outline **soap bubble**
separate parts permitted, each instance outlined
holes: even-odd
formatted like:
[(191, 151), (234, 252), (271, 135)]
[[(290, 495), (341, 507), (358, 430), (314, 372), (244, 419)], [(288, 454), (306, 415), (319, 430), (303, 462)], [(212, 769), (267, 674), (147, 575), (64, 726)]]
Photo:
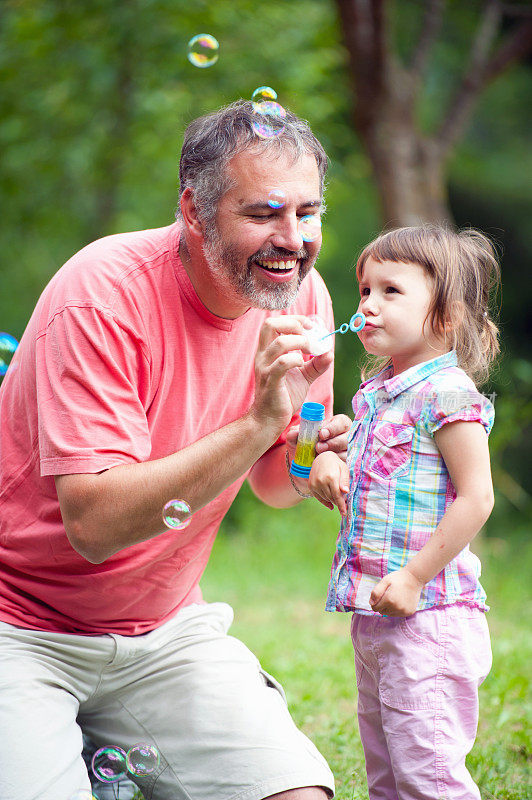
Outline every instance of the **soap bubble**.
[(272, 138), (280, 134), (284, 127), (284, 120), (286, 116), (286, 111), (280, 104), (274, 101), (266, 101), (253, 104), (253, 112), (252, 127), (256, 135), (262, 138)]
[(18, 341), (8, 333), (0, 332), (0, 376), (5, 375), (14, 354), (18, 346)]
[(97, 750), (94, 754), (91, 764), (94, 775), (101, 781), (105, 783), (114, 783), (126, 777), (126, 752), (119, 747), (106, 746)]
[(164, 523), (168, 528), (182, 530), (188, 526), (191, 520), (192, 514), (190, 507), (186, 501), (178, 499), (173, 499), (165, 504), (162, 514)]
[(219, 44), (215, 37), (209, 34), (202, 33), (191, 38), (188, 44), (188, 60), (195, 66), (201, 68), (206, 68), (212, 66), (217, 62), (219, 55)]
[(301, 218), (298, 224), (298, 230), (303, 240), (309, 242), (316, 240), (319, 236), (321, 232), (321, 216), (318, 214), (313, 214), (309, 215), (306, 215)]
[(70, 796), (68, 800), (97, 800), (96, 796), (89, 790), (84, 789), (80, 789)]
[(324, 354), (334, 347), (334, 337), (330, 333), (323, 319), (318, 315), (311, 315), (307, 318), (313, 323), (312, 329), (305, 329), (305, 335), (308, 341), (312, 356)]
[(277, 101), (277, 92), (272, 88), (268, 86), (261, 86), (254, 90), (251, 100), (252, 98), (253, 103), (259, 104), (266, 101)]
[(154, 772), (158, 767), (160, 763), (160, 756), (156, 748), (152, 745), (140, 743), (132, 747), (127, 753), (127, 768), (129, 772), (136, 776), (145, 776)]
[(268, 205), (274, 209), (278, 209), (284, 207), (286, 200), (286, 196), (284, 192), (280, 189), (274, 189), (269, 192), (268, 197)]

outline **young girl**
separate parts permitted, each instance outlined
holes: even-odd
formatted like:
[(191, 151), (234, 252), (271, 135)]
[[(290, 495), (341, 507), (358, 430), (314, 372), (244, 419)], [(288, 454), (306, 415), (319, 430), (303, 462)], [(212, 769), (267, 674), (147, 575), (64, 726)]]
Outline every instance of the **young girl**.
[(498, 263), (488, 238), (473, 230), (456, 233), (437, 226), (399, 228), (382, 235), (365, 248), (357, 263), (361, 310), (368, 321), (359, 336), (367, 352), (378, 360), (353, 399), (354, 421), (349, 433), (347, 464), (329, 450), (315, 457), (309, 481), (310, 490), (326, 507), (338, 506), (342, 520), (328, 593), (327, 610), (351, 611), (358, 693), (358, 716), (371, 800), (472, 800), (481, 796), (464, 763), (475, 739), (478, 717), (478, 687), (491, 668), (491, 652), (486, 619), (486, 595), (479, 582), (480, 563), (468, 546), (488, 518), (494, 504), (487, 439), (494, 419), (493, 405), (475, 389), (474, 378), (486, 379), (488, 366), (498, 352), (497, 329), (489, 317), (490, 291), (499, 283)]

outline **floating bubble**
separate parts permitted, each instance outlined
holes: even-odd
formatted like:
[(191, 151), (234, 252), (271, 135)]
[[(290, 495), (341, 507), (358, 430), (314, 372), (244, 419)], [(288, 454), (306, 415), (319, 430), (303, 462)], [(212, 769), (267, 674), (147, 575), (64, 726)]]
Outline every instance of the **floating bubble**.
[(0, 376), (5, 375), (10, 363), (19, 343), (14, 337), (7, 333), (0, 332)]
[(126, 752), (120, 747), (106, 746), (97, 750), (94, 754), (91, 764), (94, 775), (101, 781), (105, 783), (114, 783), (126, 777)]
[(325, 353), (334, 347), (334, 338), (330, 333), (323, 319), (318, 315), (311, 315), (307, 318), (314, 324), (312, 328), (304, 331), (308, 340), (312, 356), (320, 355)]
[(321, 216), (318, 214), (312, 214), (310, 215), (306, 215), (300, 219), (298, 226), (298, 230), (303, 240), (309, 242), (316, 240), (321, 233)]
[(265, 100), (259, 103), (253, 103), (253, 112), (252, 127), (256, 135), (262, 138), (272, 138), (280, 134), (284, 127), (284, 120), (286, 117), (286, 111), (278, 102)]
[(261, 86), (254, 90), (251, 98), (253, 102), (259, 104), (266, 101), (277, 101), (277, 95), (276, 91), (272, 88), (268, 86)]
[(286, 200), (286, 196), (284, 192), (280, 189), (274, 189), (269, 192), (268, 197), (268, 205), (274, 209), (278, 209), (284, 207)]
[(84, 789), (80, 789), (70, 796), (68, 800), (98, 800), (94, 794), (89, 790)]
[(202, 33), (191, 38), (188, 44), (188, 60), (195, 66), (201, 68), (206, 68), (212, 66), (217, 62), (219, 55), (219, 44), (215, 37), (209, 34)]
[(130, 773), (136, 776), (145, 776), (154, 772), (158, 767), (160, 763), (160, 756), (156, 748), (152, 745), (140, 743), (132, 747), (127, 753), (127, 768)]
[(188, 526), (191, 520), (192, 514), (190, 507), (186, 501), (177, 499), (174, 499), (165, 504), (162, 514), (164, 523), (168, 528), (182, 530)]

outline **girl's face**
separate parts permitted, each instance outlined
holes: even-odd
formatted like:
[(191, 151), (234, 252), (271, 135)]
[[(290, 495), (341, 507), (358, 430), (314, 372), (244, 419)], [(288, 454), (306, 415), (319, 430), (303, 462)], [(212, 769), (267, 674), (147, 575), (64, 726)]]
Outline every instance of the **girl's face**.
[(358, 308), (366, 317), (366, 325), (358, 334), (367, 352), (377, 356), (386, 356), (392, 359), (395, 375), (417, 364), (433, 359), (449, 350), (445, 345), (443, 335), (437, 336), (432, 331), (427, 315), (432, 299), (433, 281), (423, 268), (417, 264), (387, 261), (380, 263), (370, 257), (366, 261), (359, 283), (360, 301)]

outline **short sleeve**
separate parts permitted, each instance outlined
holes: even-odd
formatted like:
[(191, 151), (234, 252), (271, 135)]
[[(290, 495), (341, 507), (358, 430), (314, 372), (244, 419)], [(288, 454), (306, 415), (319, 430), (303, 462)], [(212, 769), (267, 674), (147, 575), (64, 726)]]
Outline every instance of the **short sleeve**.
[(123, 463), (141, 462), (148, 459), (151, 451), (151, 439), (146, 414), (149, 383), (149, 363), (141, 341), (129, 330), (118, 322), (110, 311), (81, 305), (65, 307), (56, 314), (45, 330), (38, 335), (36, 345), (36, 372), (41, 476), (80, 473), (95, 473)]
[(432, 436), (446, 424), (459, 421), (476, 422), (481, 423), (489, 436), (494, 422), (494, 407), (487, 397), (483, 395), (473, 388), (464, 387), (458, 387), (454, 389), (436, 389), (428, 395), (425, 407), (425, 427)]

